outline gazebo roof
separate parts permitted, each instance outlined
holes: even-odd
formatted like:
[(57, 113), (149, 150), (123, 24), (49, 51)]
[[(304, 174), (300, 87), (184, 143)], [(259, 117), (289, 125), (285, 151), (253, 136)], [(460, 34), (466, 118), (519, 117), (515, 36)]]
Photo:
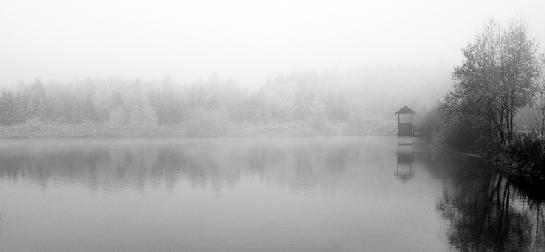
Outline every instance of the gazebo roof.
[(396, 112), (395, 111), (395, 115), (402, 114), (416, 114), (413, 110), (406, 106), (403, 106), (401, 109)]

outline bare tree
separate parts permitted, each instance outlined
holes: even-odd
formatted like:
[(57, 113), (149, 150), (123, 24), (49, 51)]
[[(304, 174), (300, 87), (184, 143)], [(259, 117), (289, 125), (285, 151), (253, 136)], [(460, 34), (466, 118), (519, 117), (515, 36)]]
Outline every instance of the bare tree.
[(529, 36), (526, 26), (518, 20), (511, 20), (506, 28), (493, 20), (485, 25), (484, 31), (476, 36), (475, 40), (462, 50), (464, 59), (461, 65), (456, 67), (453, 76), (456, 82), (454, 90), (447, 95), (442, 104), (442, 109), (446, 116), (451, 119), (461, 115), (472, 116), (479, 119), (488, 128), (490, 140), (502, 144), (509, 144), (513, 137), (514, 125), (514, 116), (518, 110), (529, 103), (537, 91), (537, 79), (540, 75), (540, 65), (537, 42)]

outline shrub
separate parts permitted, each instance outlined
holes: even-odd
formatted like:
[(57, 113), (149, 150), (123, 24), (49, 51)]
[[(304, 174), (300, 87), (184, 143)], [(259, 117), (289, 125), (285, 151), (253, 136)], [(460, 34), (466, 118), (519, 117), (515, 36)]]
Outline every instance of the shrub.
[(545, 143), (543, 140), (531, 137), (517, 137), (509, 147), (507, 153), (511, 159), (515, 162), (518, 168), (529, 169), (534, 172), (538, 172), (541, 173), (545, 172)]

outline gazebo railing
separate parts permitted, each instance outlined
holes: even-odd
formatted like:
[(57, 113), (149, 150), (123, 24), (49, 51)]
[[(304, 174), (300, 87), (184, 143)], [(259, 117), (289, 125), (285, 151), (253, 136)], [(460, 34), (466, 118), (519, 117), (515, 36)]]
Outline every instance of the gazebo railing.
[(431, 126), (412, 126), (412, 135), (415, 136), (425, 137), (429, 136), (433, 136), (433, 127)]

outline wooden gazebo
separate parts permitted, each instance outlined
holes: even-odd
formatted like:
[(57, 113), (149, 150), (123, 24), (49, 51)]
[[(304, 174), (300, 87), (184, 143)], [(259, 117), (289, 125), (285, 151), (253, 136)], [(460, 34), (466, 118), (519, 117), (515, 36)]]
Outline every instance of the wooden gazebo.
[(415, 114), (415, 112), (407, 106), (403, 106), (402, 108), (398, 110), (395, 114), (397, 116), (398, 126), (398, 136), (413, 136), (413, 124), (412, 126), (413, 120), (413, 114)]

